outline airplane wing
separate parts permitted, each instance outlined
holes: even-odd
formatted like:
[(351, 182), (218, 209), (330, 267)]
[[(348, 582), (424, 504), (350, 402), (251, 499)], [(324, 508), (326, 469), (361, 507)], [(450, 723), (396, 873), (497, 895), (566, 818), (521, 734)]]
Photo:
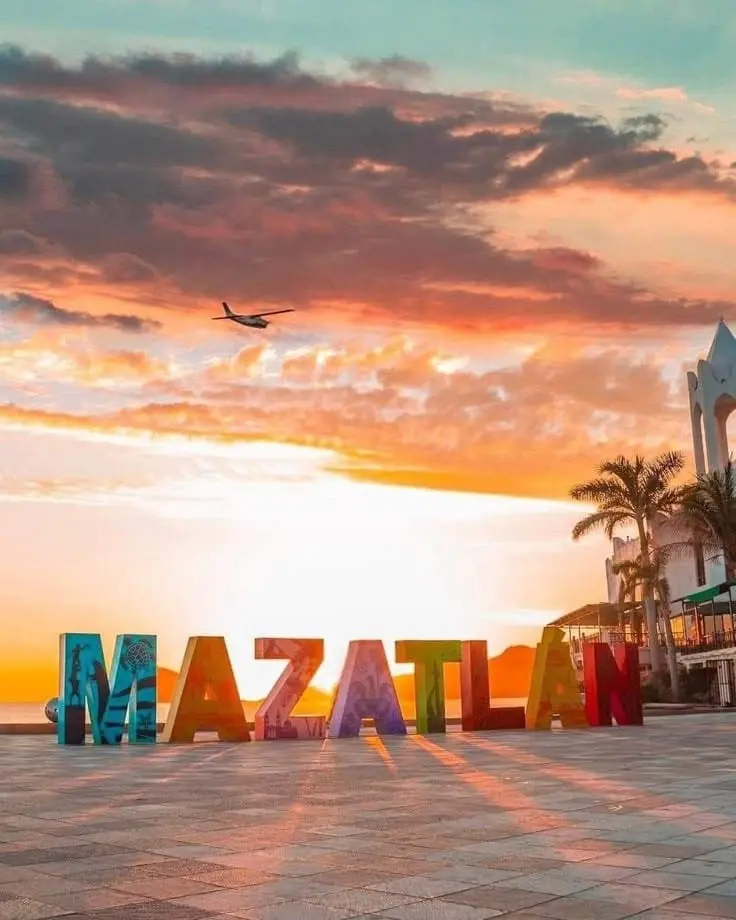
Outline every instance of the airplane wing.
[(294, 308), (273, 311), (263, 312), (265, 313), (254, 314), (254, 316), (266, 316), (279, 314), (291, 312), (295, 312)]

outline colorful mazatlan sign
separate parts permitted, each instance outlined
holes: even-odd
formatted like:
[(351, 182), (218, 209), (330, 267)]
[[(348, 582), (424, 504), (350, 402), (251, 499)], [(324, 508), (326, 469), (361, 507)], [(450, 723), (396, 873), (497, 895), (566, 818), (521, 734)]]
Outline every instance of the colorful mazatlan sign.
[[(583, 658), (585, 703), (581, 694), (563, 630), (547, 626), (537, 649), (526, 707), (492, 707), (485, 640), (400, 640), (394, 645), (397, 663), (414, 663), (417, 734), (443, 733), (446, 729), (444, 664), (459, 662), (461, 681), (462, 731), (517, 729), (549, 730), (556, 714), (565, 728), (619, 725), (641, 725), (643, 721), (637, 646), (586, 643)], [(351, 641), (329, 715), (297, 716), (291, 714), (323, 660), (324, 640), (299, 638), (256, 638), (256, 659), (283, 659), (289, 663), (255, 715), (255, 741), (356, 737), (365, 719), (372, 720), (379, 735), (407, 735), (407, 731), (382, 640)], [(69, 745), (85, 743), (87, 710), (94, 744), (120, 745), (126, 725), (129, 743), (156, 743), (156, 636), (146, 635), (118, 635), (109, 678), (100, 634), (69, 633), (60, 635), (60, 681), (58, 711), (58, 742)], [(224, 637), (200, 636), (189, 639), (166, 723), (158, 740), (171, 743), (191, 743), (198, 731), (215, 732), (221, 741), (246, 742), (251, 740)]]

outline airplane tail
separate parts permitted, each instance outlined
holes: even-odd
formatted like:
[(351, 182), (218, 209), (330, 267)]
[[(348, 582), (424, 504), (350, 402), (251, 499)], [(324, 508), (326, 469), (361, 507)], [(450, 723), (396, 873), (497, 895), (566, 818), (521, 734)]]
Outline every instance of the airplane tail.
[(227, 316), (230, 317), (234, 315), (228, 304), (225, 302), (223, 302), (222, 305)]

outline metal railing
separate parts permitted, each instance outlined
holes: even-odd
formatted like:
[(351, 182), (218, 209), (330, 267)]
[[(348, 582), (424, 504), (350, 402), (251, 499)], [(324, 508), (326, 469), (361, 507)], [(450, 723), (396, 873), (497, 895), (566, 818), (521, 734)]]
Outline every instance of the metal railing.
[(696, 654), (711, 651), (727, 649), (736, 647), (736, 634), (729, 629), (724, 631), (705, 635), (699, 638), (689, 638), (675, 637), (675, 643), (677, 650), (683, 654)]
[[(699, 637), (693, 636), (687, 637), (675, 634), (674, 638), (677, 651), (684, 655), (701, 653), (736, 648), (736, 632), (728, 629), (722, 631), (710, 632)], [(573, 654), (578, 655), (582, 654), (582, 647), (586, 642), (603, 641), (613, 642), (620, 641), (633, 642), (643, 649), (649, 649), (649, 642), (645, 632), (639, 641), (628, 629), (624, 634), (619, 630), (588, 630), (586, 634), (579, 637), (572, 635), (569, 639)], [(667, 647), (663, 635), (658, 635), (658, 643), (663, 650)]]

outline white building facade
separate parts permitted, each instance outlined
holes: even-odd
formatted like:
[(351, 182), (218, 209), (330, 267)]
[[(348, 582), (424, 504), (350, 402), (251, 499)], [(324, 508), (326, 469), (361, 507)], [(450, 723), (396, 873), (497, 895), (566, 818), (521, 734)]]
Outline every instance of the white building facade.
[[(724, 468), (729, 458), (729, 449), (726, 426), (729, 415), (736, 409), (736, 339), (722, 319), (718, 325), (707, 359), (698, 361), (696, 371), (687, 373), (689, 404), (695, 466), (698, 473)], [(691, 594), (703, 588), (725, 582), (725, 569), (722, 559), (709, 560), (703, 558), (701, 553), (694, 549), (673, 554), (667, 563), (665, 572), (670, 588), (670, 596), (675, 599)], [(617, 563), (635, 559), (639, 553), (639, 539), (613, 538), (613, 555), (606, 560), (607, 591), (609, 603), (618, 603), (623, 578), (613, 570)], [(653, 522), (653, 537), (656, 544), (662, 546), (683, 541), (683, 533), (665, 519)]]

